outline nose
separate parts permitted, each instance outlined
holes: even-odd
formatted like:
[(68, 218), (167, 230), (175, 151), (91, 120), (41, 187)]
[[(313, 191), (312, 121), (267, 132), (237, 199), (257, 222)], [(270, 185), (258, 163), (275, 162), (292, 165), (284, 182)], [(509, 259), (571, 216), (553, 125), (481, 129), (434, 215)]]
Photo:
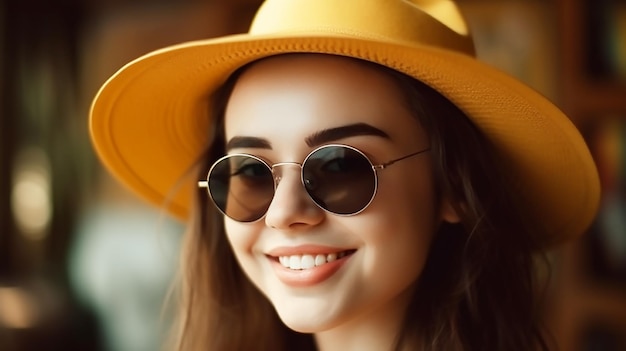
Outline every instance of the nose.
[(284, 230), (295, 230), (316, 225), (323, 221), (325, 215), (325, 211), (318, 207), (308, 195), (301, 181), (301, 168), (299, 164), (295, 163), (283, 163), (273, 168), (276, 185), (274, 197), (267, 211), (265, 218), (266, 225), (273, 228)]

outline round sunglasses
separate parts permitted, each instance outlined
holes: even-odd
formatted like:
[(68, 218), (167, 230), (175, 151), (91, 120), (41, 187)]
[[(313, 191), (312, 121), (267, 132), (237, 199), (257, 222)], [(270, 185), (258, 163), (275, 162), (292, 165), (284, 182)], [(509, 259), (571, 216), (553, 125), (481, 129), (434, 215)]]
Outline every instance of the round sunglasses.
[(213, 202), (222, 213), (235, 221), (244, 222), (254, 222), (264, 217), (273, 199), (276, 187), (282, 178), (284, 166), (297, 166), (301, 168), (301, 181), (309, 196), (317, 206), (333, 214), (348, 216), (360, 213), (372, 202), (377, 191), (377, 172), (397, 162), (430, 150), (427, 148), (375, 166), (363, 152), (351, 146), (332, 144), (322, 146), (312, 151), (302, 163), (292, 162), (283, 162), (270, 165), (261, 158), (247, 154), (232, 154), (221, 157), (210, 168), (206, 180), (197, 182), (199, 187), (206, 188)]

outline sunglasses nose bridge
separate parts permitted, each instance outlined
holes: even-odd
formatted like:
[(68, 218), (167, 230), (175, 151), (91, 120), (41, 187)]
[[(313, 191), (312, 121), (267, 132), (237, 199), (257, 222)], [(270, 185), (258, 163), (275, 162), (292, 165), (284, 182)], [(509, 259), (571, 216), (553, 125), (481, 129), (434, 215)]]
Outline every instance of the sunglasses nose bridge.
[(288, 166), (297, 166), (300, 170), (301, 174), (302, 164), (297, 162), (281, 162), (279, 163), (273, 164), (271, 167), (271, 171), (273, 175), (274, 179), (274, 183), (275, 187), (277, 187), (283, 177), (283, 170), (282, 172), (283, 167)]

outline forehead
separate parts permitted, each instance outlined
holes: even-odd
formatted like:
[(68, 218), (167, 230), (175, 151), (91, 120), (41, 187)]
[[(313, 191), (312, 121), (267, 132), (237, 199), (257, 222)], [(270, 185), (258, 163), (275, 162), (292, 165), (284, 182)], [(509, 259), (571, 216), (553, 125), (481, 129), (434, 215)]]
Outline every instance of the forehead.
[(268, 58), (253, 64), (238, 78), (228, 103), (225, 116), (226, 136), (230, 138), (236, 135), (252, 135), (270, 138), (300, 138), (321, 129), (356, 123), (367, 123), (382, 129), (393, 135), (395, 129), (401, 130), (410, 126), (414, 127), (417, 123), (408, 107), (406, 95), (401, 89), (395, 78), (386, 71), (372, 64), (345, 57), (315, 54), (295, 54)]

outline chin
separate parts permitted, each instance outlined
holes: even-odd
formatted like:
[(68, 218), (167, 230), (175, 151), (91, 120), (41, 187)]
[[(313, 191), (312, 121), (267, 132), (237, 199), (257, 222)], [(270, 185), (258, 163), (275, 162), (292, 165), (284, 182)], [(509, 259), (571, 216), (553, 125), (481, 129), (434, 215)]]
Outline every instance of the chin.
[(317, 317), (291, 311), (286, 315), (279, 312), (279, 316), (282, 322), (291, 330), (301, 333), (316, 333), (325, 331), (334, 327), (338, 323), (327, 316), (319, 316)]

